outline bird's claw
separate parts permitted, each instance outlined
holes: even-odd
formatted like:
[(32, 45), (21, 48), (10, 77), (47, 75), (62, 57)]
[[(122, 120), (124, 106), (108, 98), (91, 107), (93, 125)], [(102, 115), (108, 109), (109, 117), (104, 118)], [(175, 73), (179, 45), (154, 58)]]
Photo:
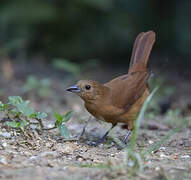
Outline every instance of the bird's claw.
[(129, 144), (126, 143), (122, 145), (118, 145), (118, 144), (113, 147), (116, 147), (117, 150), (120, 150), (125, 149), (129, 147)]
[(91, 141), (87, 143), (89, 146), (94, 146), (95, 147), (99, 145), (100, 143), (99, 142)]

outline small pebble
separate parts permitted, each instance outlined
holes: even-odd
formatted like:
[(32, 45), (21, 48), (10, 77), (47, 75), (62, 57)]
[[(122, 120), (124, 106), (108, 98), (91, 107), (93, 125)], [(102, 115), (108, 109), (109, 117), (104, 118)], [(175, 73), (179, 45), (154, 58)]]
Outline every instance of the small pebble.
[(7, 159), (6, 161), (6, 157), (0, 157), (0, 163), (5, 165), (8, 164)]
[(164, 147), (160, 147), (159, 150), (161, 151), (165, 151), (167, 149)]
[(46, 147), (50, 148), (54, 145), (53, 144), (48, 142), (47, 144), (46, 142)]
[(51, 156), (56, 157), (57, 153), (54, 151), (45, 151), (47, 152), (42, 152), (40, 155), (40, 157), (46, 157)]
[(153, 144), (154, 142), (151, 140), (148, 141), (149, 144)]
[(33, 160), (37, 159), (37, 156), (32, 156), (28, 159)]
[(16, 136), (17, 136), (17, 132), (15, 131), (13, 131), (13, 135)]
[(134, 162), (134, 161), (129, 160), (128, 165), (131, 167), (133, 167), (135, 163)]
[(11, 140), (12, 145), (15, 141), (15, 139), (14, 135), (11, 139)]
[(147, 163), (147, 164), (151, 164), (152, 162), (150, 159)]
[(55, 126), (54, 125), (50, 123), (50, 124), (47, 125), (47, 128), (51, 128)]
[(160, 167), (156, 167), (155, 170), (155, 171), (159, 171), (160, 169)]
[(188, 155), (183, 155), (180, 157), (186, 159), (189, 158), (191, 157)]
[(22, 151), (18, 151), (19, 156), (20, 155), (24, 155), (24, 152)]
[(160, 156), (160, 158), (167, 158), (168, 156), (163, 153), (161, 153)]
[(103, 162), (97, 159), (93, 159), (93, 162), (96, 163), (103, 163)]
[(78, 161), (82, 162), (84, 160), (82, 158), (78, 158)]
[(4, 128), (3, 127), (2, 132), (6, 132), (6, 129)]
[(7, 147), (7, 143), (5, 142), (3, 142), (2, 145), (4, 148)]
[(11, 138), (11, 134), (7, 132), (0, 132), (0, 135), (4, 137), (5, 138)]
[(67, 166), (61, 168), (62, 170), (66, 170), (67, 168)]
[(31, 156), (32, 154), (30, 152), (26, 151), (24, 153), (25, 156)]

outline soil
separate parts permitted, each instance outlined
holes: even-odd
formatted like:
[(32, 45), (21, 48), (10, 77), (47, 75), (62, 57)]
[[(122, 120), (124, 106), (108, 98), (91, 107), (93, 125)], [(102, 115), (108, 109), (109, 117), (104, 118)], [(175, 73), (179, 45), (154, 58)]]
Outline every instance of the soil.
[[(100, 180), (115, 179), (119, 180), (128, 179), (154, 180), (165, 179), (163, 180), (173, 179), (177, 180), (184, 179), (191, 179), (191, 125), (189, 121), (187, 127), (169, 137), (160, 147), (149, 155), (147, 160), (145, 160), (143, 169), (132, 176), (131, 172), (126, 165), (127, 154), (126, 150), (118, 150), (114, 143), (105, 142), (96, 147), (89, 146), (88, 142), (97, 140), (107, 131), (110, 125), (96, 120), (92, 118), (88, 125), (84, 134), (81, 140), (64, 140), (60, 135), (57, 129), (38, 133), (34, 130), (29, 130), (23, 134), (15, 130), (8, 128), (1, 123), (0, 136), (0, 179), (28, 180), (32, 179), (41, 180), (57, 180), (62, 179), (71, 180)], [(67, 124), (71, 137), (78, 137), (82, 130), (89, 115), (83, 107), (83, 102), (76, 96), (65, 92), (66, 87), (74, 82), (70, 76), (64, 72), (55, 70), (51, 67), (37, 62), (30, 63), (30, 72), (28, 66), (25, 68), (14, 63), (11, 66), (13, 73), (11, 77), (6, 77), (6, 75), (0, 77), (1, 88), (0, 95), (1, 101), (6, 101), (7, 97), (13, 95), (19, 95), (26, 99), (30, 99), (31, 103), (35, 110), (47, 112), (49, 115), (47, 121), (43, 122), (46, 127), (52, 127), (55, 121), (50, 112), (56, 111), (63, 114), (70, 110), (74, 111), (72, 118)], [(142, 151), (148, 151), (153, 144), (155, 144), (168, 134), (171, 129), (175, 128), (174, 124), (165, 123), (168, 117), (165, 113), (151, 119), (145, 118), (140, 130), (136, 143), (135, 153)], [(26, 77), (31, 73), (36, 75), (39, 78), (50, 78), (52, 83), (50, 95), (45, 97), (37, 95), (36, 90), (31, 92), (23, 92), (21, 88), (25, 85)], [(190, 95), (189, 91), (191, 88), (189, 81), (184, 79), (183, 82), (179, 76), (179, 87), (188, 87), (179, 89), (174, 96), (173, 102), (170, 108), (179, 108), (186, 112), (179, 120), (190, 117)], [(118, 68), (117, 72), (112, 69), (106, 69), (104, 66), (100, 72), (91, 71), (83, 72), (92, 79), (103, 80), (104, 73), (104, 80), (108, 80), (114, 74), (125, 71), (123, 68)], [(116, 137), (122, 138), (125, 134), (127, 130), (121, 129), (120, 125), (115, 128), (114, 133)], [(176, 87), (177, 81), (172, 80), (172, 84)], [(172, 77), (167, 75), (167, 80)], [(1, 112), (1, 119), (4, 117)]]

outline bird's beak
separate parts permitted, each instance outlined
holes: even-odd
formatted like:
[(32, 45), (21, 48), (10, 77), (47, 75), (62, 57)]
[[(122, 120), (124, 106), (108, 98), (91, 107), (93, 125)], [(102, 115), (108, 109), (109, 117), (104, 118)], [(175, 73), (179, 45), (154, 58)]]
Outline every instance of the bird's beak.
[(81, 90), (77, 85), (75, 85), (73, 86), (69, 87), (65, 90), (75, 93), (80, 93), (81, 91)]

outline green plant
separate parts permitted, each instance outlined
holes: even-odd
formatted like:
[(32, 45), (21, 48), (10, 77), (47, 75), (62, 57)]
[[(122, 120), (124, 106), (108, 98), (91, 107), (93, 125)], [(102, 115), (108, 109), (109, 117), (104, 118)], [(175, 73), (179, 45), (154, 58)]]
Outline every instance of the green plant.
[(79, 75), (80, 71), (80, 66), (77, 64), (70, 61), (66, 59), (59, 59), (57, 58), (53, 60), (53, 66), (58, 69), (63, 70), (70, 73), (74, 76), (75, 76)]
[(42, 123), (42, 119), (43, 119), (47, 117), (47, 114), (43, 112), (35, 112), (33, 108), (30, 105), (30, 101), (25, 101), (19, 96), (12, 96), (8, 97), (8, 103), (6, 104), (2, 104), (4, 103), (0, 102), (0, 110), (4, 112), (7, 117), (9, 121), (6, 122), (7, 126), (14, 128), (24, 128), (28, 127), (31, 123), (31, 119), (34, 119), (38, 121), (42, 129), (43, 127)]
[[(44, 112), (36, 112), (30, 105), (30, 101), (26, 100), (26, 101), (21, 98), (23, 97), (17, 96), (11, 96), (9, 97), (8, 98), (8, 103), (4, 104), (0, 101), (0, 111), (4, 113), (7, 119), (6, 124), (9, 127), (19, 129), (23, 131), (24, 130), (25, 130), (33, 124), (36, 124), (38, 129), (45, 130), (50, 130), (55, 128), (59, 128), (58, 129), (63, 138), (69, 138), (69, 133), (67, 128), (65, 124), (70, 119), (72, 115), (71, 111), (68, 112), (63, 116), (58, 113), (54, 113), (54, 117), (56, 118), (55, 126), (53, 128), (45, 129), (43, 124), (42, 121), (43, 120), (47, 118), (47, 114)], [(34, 120), (38, 121), (35, 123), (32, 121)]]
[(52, 92), (51, 87), (51, 83), (50, 79), (40, 79), (40, 80), (35, 77), (36, 76), (31, 75), (29, 76), (28, 76), (25, 84), (22, 89), (24, 93), (25, 92), (31, 93), (32, 92), (38, 93), (36, 94), (42, 97), (46, 97), (51, 96)]
[(137, 172), (143, 169), (144, 165), (144, 162), (145, 158), (142, 153), (136, 152), (135, 151), (136, 140), (137, 136), (140, 126), (142, 120), (143, 120), (146, 109), (153, 96), (157, 90), (159, 88), (155, 88), (152, 92), (147, 98), (143, 105), (139, 114), (137, 118), (134, 122), (134, 129), (133, 129), (130, 141), (130, 147), (125, 151), (127, 152), (126, 165), (128, 167), (130, 167), (130, 172), (133, 176)]
[(78, 63), (71, 62), (70, 60), (62, 58), (55, 58), (53, 61), (52, 65), (56, 68), (62, 70), (63, 70), (69, 73), (73, 76), (75, 77), (80, 76), (78, 75), (82, 72), (81, 71), (91, 68), (96, 68), (94, 67), (98, 65), (98, 60), (96, 59), (91, 59), (86, 62), (77, 64)]
[(67, 112), (63, 117), (61, 114), (60, 114), (56, 112), (53, 113), (53, 114), (56, 119), (55, 126), (56, 127), (58, 128), (60, 133), (62, 137), (67, 138), (69, 138), (69, 133), (67, 128), (65, 124), (67, 122), (68, 122), (72, 115), (72, 111)]

